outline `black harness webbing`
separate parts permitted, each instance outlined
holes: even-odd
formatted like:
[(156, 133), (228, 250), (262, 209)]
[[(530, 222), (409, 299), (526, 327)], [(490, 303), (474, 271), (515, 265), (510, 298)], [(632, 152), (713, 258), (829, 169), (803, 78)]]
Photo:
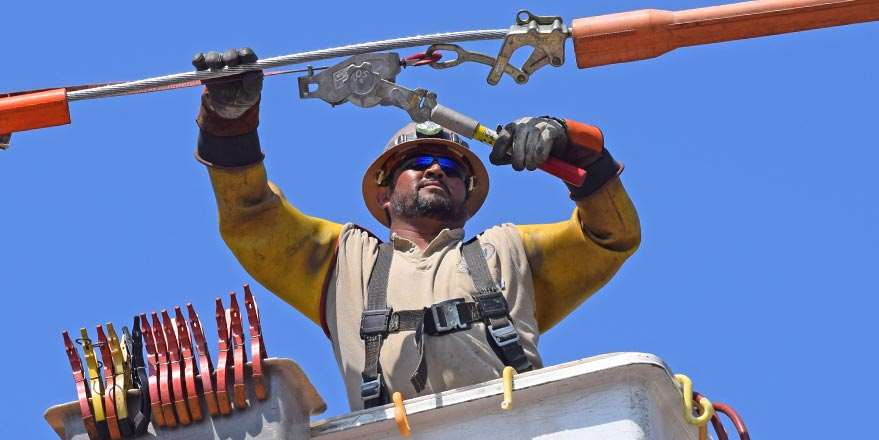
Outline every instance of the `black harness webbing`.
[(472, 323), (483, 322), (486, 328), (486, 339), (504, 365), (512, 366), (519, 372), (530, 371), (532, 367), (525, 354), (509, 313), (509, 308), (500, 288), (491, 276), (478, 240), (474, 238), (462, 245), (462, 253), (477, 291), (473, 296), (474, 302), (469, 302), (462, 298), (444, 301), (419, 310), (393, 311), (386, 303), (388, 281), (394, 246), (389, 243), (380, 244), (376, 262), (371, 273), (367, 288), (367, 303), (361, 319), (360, 335), (365, 345), (365, 362), (362, 374), (361, 395), (365, 408), (382, 405), (390, 401), (383, 379), (379, 358), (383, 339), (390, 333), (405, 331), (415, 331), (415, 340), (418, 351), (418, 365), (409, 379), (417, 391), (424, 390), (427, 374), (427, 365), (424, 358), (424, 347), (423, 334), (437, 336), (471, 328)]

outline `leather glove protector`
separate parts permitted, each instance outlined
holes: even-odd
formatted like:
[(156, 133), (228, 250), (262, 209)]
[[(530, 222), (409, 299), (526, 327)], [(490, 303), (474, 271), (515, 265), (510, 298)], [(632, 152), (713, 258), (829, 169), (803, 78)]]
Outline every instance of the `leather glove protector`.
[[(259, 122), (259, 107), (263, 78), (263, 71), (249, 71), (242, 74), (205, 81), (206, 88), (202, 96), (197, 122), (200, 129), (196, 156), (198, 160), (209, 166), (218, 167), (238, 167), (251, 165), (261, 161), (264, 157), (261, 151), (257, 130)], [(221, 54), (217, 52), (197, 53), (192, 60), (192, 64), (199, 70), (219, 70), (225, 67), (232, 67), (257, 61), (257, 55), (249, 48), (231, 49)]]

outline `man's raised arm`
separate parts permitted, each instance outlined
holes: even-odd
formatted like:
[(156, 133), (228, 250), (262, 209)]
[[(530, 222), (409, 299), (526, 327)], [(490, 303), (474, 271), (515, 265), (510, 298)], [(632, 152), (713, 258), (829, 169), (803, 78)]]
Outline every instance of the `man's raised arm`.
[[(259, 282), (319, 325), (321, 295), (331, 271), (341, 225), (325, 220), (305, 215), (290, 204), (276, 186), (268, 181), (258, 138), (259, 105), (262, 83), (262, 71), (247, 72), (234, 82), (225, 77), (219, 82), (207, 83), (197, 121), (200, 129), (196, 158), (207, 166), (216, 197), (222, 237), (242, 266)], [(192, 61), (198, 70), (215, 69), (256, 61), (256, 56), (249, 48), (218, 53), (197, 54)]]
[(588, 172), (582, 187), (569, 186), (571, 199), (575, 201), (576, 207), (570, 219), (559, 223), (517, 226), (530, 264), (534, 283), (536, 316), (541, 332), (548, 330), (571, 312), (588, 297), (609, 281), (629, 256), (634, 253), (640, 243), (640, 225), (636, 211), (618, 176), (622, 168), (604, 147), (603, 135), (598, 128), (571, 120), (543, 117), (539, 118), (524, 118), (507, 125), (501, 133), (491, 155), (492, 164), (511, 164), (515, 170), (533, 170), (551, 154)]

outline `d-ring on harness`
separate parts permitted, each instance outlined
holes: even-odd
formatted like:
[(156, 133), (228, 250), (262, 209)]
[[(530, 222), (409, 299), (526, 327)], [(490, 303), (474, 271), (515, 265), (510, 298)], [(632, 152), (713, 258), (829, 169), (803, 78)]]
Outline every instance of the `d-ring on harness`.
[(533, 368), (525, 353), (509, 313), (509, 307), (500, 289), (491, 276), (478, 240), (474, 238), (463, 245), (461, 249), (476, 290), (472, 302), (462, 298), (448, 300), (417, 310), (393, 311), (386, 303), (388, 281), (394, 246), (390, 243), (382, 243), (367, 286), (367, 303), (361, 319), (360, 335), (365, 344), (365, 360), (361, 386), (361, 396), (365, 409), (389, 403), (388, 391), (383, 381), (379, 357), (383, 340), (388, 334), (403, 331), (415, 331), (415, 340), (419, 354), (418, 366), (409, 379), (418, 392), (423, 390), (427, 376), (427, 365), (425, 361), (423, 335), (439, 336), (467, 329), (474, 323), (485, 323), (487, 341), (504, 365), (511, 366), (518, 372), (528, 371)]

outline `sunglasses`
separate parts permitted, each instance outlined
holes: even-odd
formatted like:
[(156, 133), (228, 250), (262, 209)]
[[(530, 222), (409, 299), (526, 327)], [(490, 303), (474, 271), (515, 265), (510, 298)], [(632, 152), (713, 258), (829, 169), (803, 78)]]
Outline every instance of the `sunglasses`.
[(408, 170), (423, 171), (429, 168), (436, 162), (445, 174), (450, 177), (459, 178), (463, 179), (467, 173), (466, 168), (458, 162), (448, 157), (427, 155), (419, 155), (410, 158), (402, 162), (397, 168), (399, 170)]

